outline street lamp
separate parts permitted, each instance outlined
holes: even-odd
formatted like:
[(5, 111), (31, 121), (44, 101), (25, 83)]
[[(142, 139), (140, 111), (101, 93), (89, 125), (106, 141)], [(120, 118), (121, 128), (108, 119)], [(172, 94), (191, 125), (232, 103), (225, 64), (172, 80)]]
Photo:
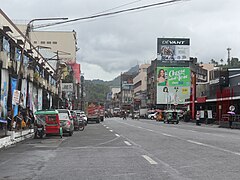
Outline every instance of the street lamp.
[[(29, 34), (29, 33), (31, 29), (31, 25), (30, 27), (31, 23), (33, 23), (35, 21), (43, 21), (58, 20), (66, 20), (69, 18), (37, 18), (39, 19), (34, 19), (30, 20), (28, 24), (27, 25), (26, 31), (24, 37), (23, 47), (21, 52), (20, 61), (19, 69), (18, 74), (17, 85), (16, 87), (18, 88), (19, 81), (20, 79), (21, 71), (23, 63), (24, 52), (26, 44), (26, 42), (29, 37), (28, 38)], [(29, 40), (29, 42), (31, 46), (31, 42)]]

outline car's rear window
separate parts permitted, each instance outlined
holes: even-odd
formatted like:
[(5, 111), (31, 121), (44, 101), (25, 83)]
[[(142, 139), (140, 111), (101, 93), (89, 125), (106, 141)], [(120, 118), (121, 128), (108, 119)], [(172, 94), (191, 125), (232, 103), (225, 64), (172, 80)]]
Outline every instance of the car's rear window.
[(59, 115), (59, 119), (62, 120), (69, 120), (69, 117), (67, 111), (66, 113), (60, 112)]

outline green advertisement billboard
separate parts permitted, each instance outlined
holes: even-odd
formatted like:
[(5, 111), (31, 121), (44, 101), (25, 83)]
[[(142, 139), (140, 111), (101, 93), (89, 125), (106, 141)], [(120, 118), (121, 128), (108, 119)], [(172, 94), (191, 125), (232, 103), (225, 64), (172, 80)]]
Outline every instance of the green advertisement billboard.
[(185, 104), (185, 100), (190, 98), (190, 87), (191, 83), (190, 72), (190, 68), (182, 67), (157, 67), (157, 104), (176, 104), (174, 105), (181, 104)]

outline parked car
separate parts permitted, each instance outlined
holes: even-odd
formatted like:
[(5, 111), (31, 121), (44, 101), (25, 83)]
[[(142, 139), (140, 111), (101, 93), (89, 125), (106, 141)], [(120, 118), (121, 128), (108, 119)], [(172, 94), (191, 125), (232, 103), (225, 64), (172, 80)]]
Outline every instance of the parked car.
[(77, 115), (75, 111), (71, 110), (70, 109), (71, 117), (69, 118), (72, 118), (74, 123), (74, 130), (79, 130), (79, 120), (77, 119)]
[(64, 109), (57, 109), (59, 117), (60, 122), (63, 132), (64, 133), (68, 133), (70, 137), (71, 136), (73, 135), (74, 127), (74, 123), (72, 118), (69, 117), (71, 117), (71, 113), (70, 110)]
[(153, 112), (148, 114), (148, 119), (153, 119), (151, 120), (156, 119), (157, 115), (157, 112)]

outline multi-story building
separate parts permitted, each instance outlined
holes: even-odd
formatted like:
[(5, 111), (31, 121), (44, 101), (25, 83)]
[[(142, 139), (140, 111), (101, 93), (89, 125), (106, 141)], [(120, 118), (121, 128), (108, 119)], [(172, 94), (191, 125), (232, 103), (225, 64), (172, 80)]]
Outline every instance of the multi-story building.
[[(81, 84), (80, 77), (81, 71), (80, 64), (76, 63), (76, 53), (78, 49), (77, 46), (76, 31), (35, 31), (33, 26), (29, 34), (30, 40), (33, 45), (45, 58), (55, 69), (61, 76), (58, 82), (59, 86), (59, 97), (61, 102), (57, 103), (65, 107), (72, 109), (76, 109), (80, 108), (81, 101), (80, 92), (80, 82)], [(18, 25), (22, 31), (26, 29), (26, 25)], [(63, 86), (66, 87), (73, 87), (71, 88), (64, 88), (63, 90)]]
[(0, 58), (1, 66), (0, 71), (1, 76), (0, 80), (1, 88), (1, 102), (0, 115), (1, 119), (6, 120), (7, 111), (13, 110), (14, 112), (13, 117), (20, 111), (28, 110), (35, 112), (36, 110), (48, 108), (52, 106), (53, 101), (51, 97), (58, 96), (58, 92), (57, 75), (55, 70), (45, 59), (39, 51), (35, 48), (27, 36), (25, 39), (26, 31), (22, 32), (7, 16), (1, 9), (0, 11)]
[(134, 90), (134, 105), (136, 105), (140, 108), (146, 108), (147, 106), (147, 101), (146, 103), (147, 97), (147, 68), (151, 65), (149, 64), (143, 64), (139, 66), (139, 73), (133, 78)]

